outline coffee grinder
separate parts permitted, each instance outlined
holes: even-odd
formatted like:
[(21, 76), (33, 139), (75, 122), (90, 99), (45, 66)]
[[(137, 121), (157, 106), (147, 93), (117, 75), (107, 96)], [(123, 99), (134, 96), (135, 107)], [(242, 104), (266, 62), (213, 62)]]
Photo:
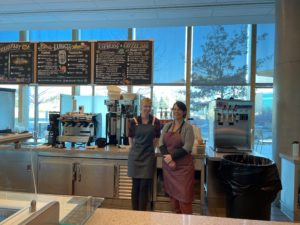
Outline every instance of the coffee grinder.
[(58, 118), (60, 117), (60, 113), (58, 112), (49, 112), (49, 125), (47, 126), (48, 136), (48, 144), (53, 146), (54, 148), (58, 142), (57, 143), (57, 138), (59, 135), (59, 122)]

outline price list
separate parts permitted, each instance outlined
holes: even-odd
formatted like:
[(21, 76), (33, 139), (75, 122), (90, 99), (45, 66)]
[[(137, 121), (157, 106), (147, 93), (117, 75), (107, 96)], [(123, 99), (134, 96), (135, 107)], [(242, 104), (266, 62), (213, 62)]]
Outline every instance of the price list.
[(100, 41), (95, 44), (95, 57), (94, 80), (94, 84), (101, 84), (106, 85), (110, 84), (115, 85), (147, 85), (152, 83), (153, 41)]
[(9, 84), (28, 84), (33, 82), (33, 74), (34, 44), (30, 43), (17, 43), (11, 42), (13, 43), (0, 43), (0, 83)]
[(62, 84), (60, 85), (69, 84), (90, 84), (90, 60), (91, 44), (88, 42), (44, 42), (42, 43), (38, 43), (37, 52), (37, 83), (44, 84)]

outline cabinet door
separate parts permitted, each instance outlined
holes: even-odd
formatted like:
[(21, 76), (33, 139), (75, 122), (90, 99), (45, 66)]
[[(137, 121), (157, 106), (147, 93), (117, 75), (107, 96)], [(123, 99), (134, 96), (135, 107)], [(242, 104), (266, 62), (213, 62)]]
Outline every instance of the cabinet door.
[(74, 187), (74, 195), (88, 196), (107, 197), (114, 197), (115, 189), (115, 175), (116, 171), (115, 167), (113, 163), (100, 162), (96, 162), (96, 160), (83, 160), (81, 163), (76, 165), (76, 179)]
[(62, 194), (71, 195), (72, 193), (73, 168), (73, 161), (70, 159), (55, 157), (39, 157), (38, 180), (38, 193), (57, 194)]
[[(34, 168), (36, 168), (36, 154), (32, 152), (11, 151), (0, 151), (0, 190), (30, 192), (34, 192), (34, 186), (32, 170)], [(31, 158), (32, 156), (32, 161), (35, 165), (31, 165)]]

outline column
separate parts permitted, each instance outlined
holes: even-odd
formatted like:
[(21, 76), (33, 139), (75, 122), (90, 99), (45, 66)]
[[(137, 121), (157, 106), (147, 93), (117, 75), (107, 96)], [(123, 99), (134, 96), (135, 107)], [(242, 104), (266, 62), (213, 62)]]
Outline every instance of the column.
[[(18, 94), (18, 124), (15, 124), (19, 127), (23, 129), (28, 130), (29, 128), (29, 117), (30, 97), (30, 90), (28, 85), (19, 85)], [(19, 34), (19, 40), (20, 42), (27, 41), (29, 40), (29, 36), (28, 38), (29, 32), (27, 31), (20, 31)]]
[(300, 22), (300, 0), (276, 0), (276, 23), (275, 46), (275, 67), (274, 84), (273, 107), (273, 158), (280, 167), (279, 153), (286, 153), (291, 154), (291, 143), (296, 140), (300, 141)]

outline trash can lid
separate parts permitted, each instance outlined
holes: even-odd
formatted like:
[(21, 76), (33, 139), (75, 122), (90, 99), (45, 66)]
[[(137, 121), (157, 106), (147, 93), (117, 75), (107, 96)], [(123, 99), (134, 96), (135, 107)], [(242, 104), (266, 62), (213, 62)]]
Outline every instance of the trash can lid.
[(227, 154), (229, 155), (224, 155), (222, 158), (222, 160), (227, 162), (228, 163), (232, 164), (236, 164), (240, 166), (269, 166), (274, 164), (274, 161), (270, 160), (270, 159), (259, 156), (252, 155), (248, 154)]

